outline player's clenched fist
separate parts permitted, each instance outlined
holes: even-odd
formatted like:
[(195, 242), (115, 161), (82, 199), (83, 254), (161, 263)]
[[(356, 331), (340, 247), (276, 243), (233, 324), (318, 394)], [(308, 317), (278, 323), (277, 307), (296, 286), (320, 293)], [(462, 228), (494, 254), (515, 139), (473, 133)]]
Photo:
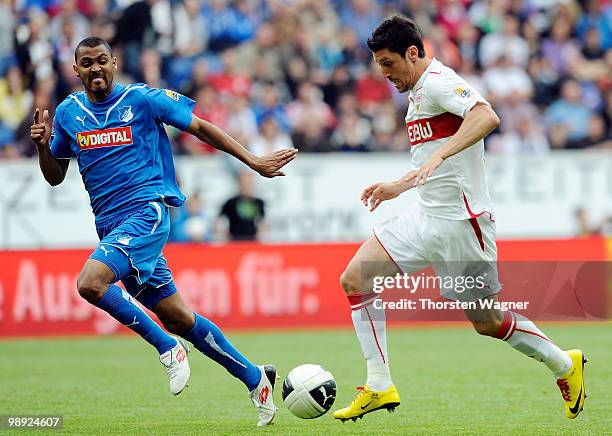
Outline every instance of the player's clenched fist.
[(279, 170), (295, 158), (298, 151), (297, 149), (283, 149), (272, 153), (255, 158), (254, 162), (250, 165), (252, 169), (261, 175), (268, 178), (279, 176), (284, 176), (285, 174)]
[(51, 134), (51, 130), (49, 124), (49, 114), (48, 110), (44, 110), (42, 116), (42, 123), (40, 120), (40, 112), (39, 108), (36, 108), (33, 119), (33, 123), (31, 127), (31, 132), (30, 136), (32, 141), (39, 147), (48, 147)]

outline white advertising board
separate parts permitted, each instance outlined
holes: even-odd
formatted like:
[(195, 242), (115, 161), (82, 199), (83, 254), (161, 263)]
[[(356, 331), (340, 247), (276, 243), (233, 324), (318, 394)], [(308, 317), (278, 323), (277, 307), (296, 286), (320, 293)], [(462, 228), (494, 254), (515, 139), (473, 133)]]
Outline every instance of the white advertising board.
[[(301, 155), (286, 168), (287, 176), (270, 180), (257, 177), (255, 193), (265, 200), (269, 230), (267, 240), (277, 242), (338, 241), (356, 241), (369, 237), (373, 225), (410, 208), (416, 201), (416, 194), (413, 190), (392, 201), (384, 204), (374, 213), (368, 212), (359, 201), (361, 190), (371, 183), (396, 179), (411, 169), (409, 154), (394, 153), (374, 154), (343, 154)], [(502, 238), (544, 238), (573, 236), (576, 231), (574, 212), (577, 207), (585, 207), (594, 224), (612, 214), (612, 151), (557, 153), (541, 156), (487, 156), (487, 166), (489, 185), (496, 209), (498, 236)], [(43, 181), (36, 161), (0, 161), (0, 249), (93, 247), (97, 240), (88, 199), (74, 161), (63, 184), (52, 188)], [(204, 200), (204, 207), (212, 214), (216, 215), (222, 203), (237, 191), (235, 179), (230, 169), (239, 167), (226, 158), (217, 155), (209, 157), (183, 157), (175, 159), (183, 191), (188, 194), (199, 190)]]

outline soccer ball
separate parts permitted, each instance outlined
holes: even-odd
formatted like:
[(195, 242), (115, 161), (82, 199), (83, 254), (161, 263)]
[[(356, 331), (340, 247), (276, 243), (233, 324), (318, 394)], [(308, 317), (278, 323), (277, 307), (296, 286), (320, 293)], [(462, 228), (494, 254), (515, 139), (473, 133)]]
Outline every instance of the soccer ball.
[(283, 383), (282, 396), (285, 405), (295, 416), (305, 419), (310, 419), (319, 417), (326, 413), (334, 403), (336, 394), (336, 384), (333, 375), (320, 365), (310, 364), (305, 364), (296, 367), (288, 374)]

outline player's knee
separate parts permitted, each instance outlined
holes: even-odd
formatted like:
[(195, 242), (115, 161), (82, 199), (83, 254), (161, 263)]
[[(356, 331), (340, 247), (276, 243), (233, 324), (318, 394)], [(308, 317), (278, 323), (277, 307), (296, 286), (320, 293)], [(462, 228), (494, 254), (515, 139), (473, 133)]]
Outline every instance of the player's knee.
[(164, 327), (167, 330), (171, 333), (177, 335), (182, 336), (186, 334), (193, 328), (194, 324), (194, 317), (193, 313), (189, 311), (185, 311), (181, 310), (174, 313), (170, 316), (167, 316), (162, 319), (161, 320)]
[(93, 277), (86, 275), (81, 275), (77, 281), (77, 288), (80, 296), (89, 302), (95, 304), (100, 301), (107, 290), (109, 285)]
[(495, 336), (499, 330), (501, 323), (495, 320), (489, 320), (485, 321), (472, 321), (472, 324), (477, 333), (481, 335), (488, 336)]
[(355, 275), (348, 270), (346, 270), (341, 274), (340, 281), (341, 285), (344, 290), (346, 294), (355, 294), (360, 292), (358, 280), (355, 279)]

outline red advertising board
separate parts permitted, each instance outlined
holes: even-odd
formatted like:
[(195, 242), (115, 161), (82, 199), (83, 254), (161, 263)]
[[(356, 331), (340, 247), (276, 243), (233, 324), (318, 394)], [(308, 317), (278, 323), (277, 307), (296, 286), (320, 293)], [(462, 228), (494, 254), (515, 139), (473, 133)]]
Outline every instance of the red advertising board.
[[(273, 328), (350, 326), (349, 308), (339, 283), (340, 274), (359, 246), (355, 244), (317, 244), (283, 245), (233, 244), (222, 246), (185, 245), (168, 245), (164, 252), (171, 268), (179, 291), (192, 309), (210, 318), (224, 328)], [(0, 251), (0, 337), (61, 335), (78, 334), (107, 334), (125, 330), (109, 316), (80, 298), (76, 289), (76, 278), (90, 252), (86, 250), (43, 250), (39, 251)], [(595, 239), (554, 241), (516, 241), (499, 243), (500, 260), (587, 260), (606, 261), (605, 240)], [(607, 305), (606, 295), (602, 293), (596, 302), (588, 303)]]

